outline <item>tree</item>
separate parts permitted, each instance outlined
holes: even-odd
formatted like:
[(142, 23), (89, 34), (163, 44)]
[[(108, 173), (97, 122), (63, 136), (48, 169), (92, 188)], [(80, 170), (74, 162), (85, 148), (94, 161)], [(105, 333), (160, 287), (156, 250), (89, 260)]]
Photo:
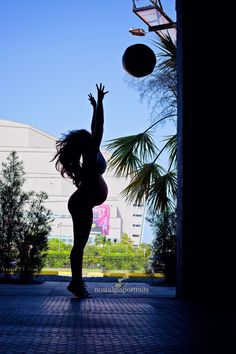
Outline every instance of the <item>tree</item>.
[(45, 264), (46, 258), (46, 251), (48, 248), (48, 241), (47, 237), (51, 229), (50, 224), (52, 220), (51, 215), (51, 211), (45, 208), (43, 204), (48, 197), (45, 192), (33, 193), (29, 202), (29, 209), (25, 211), (25, 218), (23, 223), (22, 221), (22, 232), (16, 235), (16, 239), (15, 241), (17, 248), (17, 266), (16, 270), (20, 275), (20, 279), (27, 280), (33, 277), (34, 272), (39, 272)]
[(12, 267), (12, 262), (16, 259), (17, 250), (15, 246), (15, 241), (18, 233), (21, 233), (22, 225), (21, 223), (23, 218), (23, 209), (26, 202), (30, 199), (30, 194), (23, 191), (22, 187), (25, 181), (24, 176), (23, 164), (18, 159), (16, 152), (12, 152), (7, 158), (7, 162), (2, 163), (2, 175), (0, 181), (0, 272), (9, 275)]
[[(168, 35), (160, 38), (156, 44), (159, 50), (159, 62), (153, 74), (138, 82), (137, 87), (142, 97), (148, 97), (151, 102), (155, 101), (153, 112), (159, 112), (153, 124), (140, 134), (112, 139), (107, 143), (107, 149), (112, 153), (109, 162), (110, 169), (114, 169), (116, 176), (129, 176), (131, 180), (129, 185), (121, 192), (128, 202), (134, 202), (140, 204), (144, 202), (149, 206), (150, 210), (163, 211), (174, 208), (177, 191), (177, 173), (176, 169), (177, 139), (177, 135), (171, 135), (164, 140), (164, 144), (159, 150), (154, 141), (152, 129), (167, 120), (176, 119), (177, 102), (176, 89), (176, 46), (171, 37)], [(158, 161), (161, 155), (166, 150), (169, 156), (169, 165), (167, 169), (160, 165)]]
[(95, 245), (98, 246), (98, 245), (102, 247), (104, 247), (104, 246), (106, 243), (107, 242), (106, 235), (98, 234), (95, 236)]
[(131, 249), (133, 248), (133, 243), (132, 239), (128, 236), (129, 235), (125, 233), (121, 236), (121, 240), (120, 243), (127, 246), (130, 250)]
[(25, 180), (23, 162), (19, 160), (16, 152), (12, 152), (8, 157), (6, 162), (2, 163), (2, 175), (0, 179), (0, 272), (8, 276), (12, 269), (13, 262), (16, 262), (16, 272), (23, 278), (29, 278), (33, 276), (34, 271), (39, 271), (43, 266), (45, 256), (43, 252), (47, 249), (47, 236), (50, 230), (51, 212), (44, 207), (43, 204), (47, 198), (46, 193), (42, 192), (38, 193), (22, 191)]
[(177, 224), (177, 220), (176, 211), (167, 210), (162, 213), (157, 214), (153, 213), (150, 218), (147, 218), (151, 225), (154, 231), (155, 235), (152, 245), (152, 250), (151, 255), (149, 261), (149, 266), (154, 272), (159, 270), (163, 271), (165, 277), (165, 281), (169, 284), (174, 285), (176, 278), (176, 242)]

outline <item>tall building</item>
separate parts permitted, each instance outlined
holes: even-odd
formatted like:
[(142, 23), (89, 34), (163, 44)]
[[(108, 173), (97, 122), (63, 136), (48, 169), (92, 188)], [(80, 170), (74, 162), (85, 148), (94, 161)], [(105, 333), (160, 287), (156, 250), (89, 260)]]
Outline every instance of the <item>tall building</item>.
[[(24, 164), (26, 181), (24, 187), (26, 191), (33, 190), (37, 192), (44, 191), (48, 194), (48, 199), (44, 205), (52, 210), (54, 220), (52, 224), (52, 229), (49, 238), (57, 237), (68, 244), (72, 244), (73, 240), (73, 235), (72, 220), (67, 208), (67, 204), (69, 197), (76, 189), (71, 180), (63, 178), (55, 169), (54, 162), (50, 162), (54, 156), (56, 151), (55, 146), (56, 138), (27, 124), (0, 119), (0, 165), (12, 151), (16, 151), (20, 159)], [(144, 206), (140, 205), (128, 204), (121, 198), (120, 193), (128, 184), (128, 180), (124, 177), (115, 177), (112, 171), (108, 170), (104, 174), (104, 178), (108, 186), (109, 191), (107, 200), (101, 206), (95, 207), (93, 211), (94, 217), (89, 242), (94, 242), (94, 239), (97, 234), (104, 234), (113, 242), (119, 242), (123, 233), (127, 233), (132, 240), (134, 245), (138, 246), (142, 241), (142, 237), (144, 222)], [(108, 159), (108, 153), (103, 150), (104, 157)]]

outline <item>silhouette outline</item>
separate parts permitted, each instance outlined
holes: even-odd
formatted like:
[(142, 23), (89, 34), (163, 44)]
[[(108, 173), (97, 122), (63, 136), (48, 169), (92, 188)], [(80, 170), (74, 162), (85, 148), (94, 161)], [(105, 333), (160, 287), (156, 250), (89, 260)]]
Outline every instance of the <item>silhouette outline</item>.
[(62, 177), (71, 178), (78, 189), (70, 196), (68, 203), (68, 209), (72, 217), (73, 225), (74, 243), (70, 255), (72, 279), (67, 289), (79, 298), (87, 298), (89, 294), (84, 283), (82, 276), (82, 268), (84, 248), (88, 240), (93, 220), (93, 207), (101, 204), (107, 199), (108, 189), (106, 183), (102, 176), (106, 169), (106, 162), (100, 150), (100, 145), (103, 137), (104, 119), (103, 100), (108, 91), (105, 91), (105, 86), (100, 83), (99, 87), (96, 83), (97, 93), (97, 102), (91, 93), (88, 94), (88, 98), (93, 108), (91, 128), (91, 133), (84, 129), (69, 131), (68, 134), (63, 134), (61, 139), (57, 140), (56, 144), (57, 152), (52, 161), (56, 160), (55, 165), (56, 169), (61, 173)]

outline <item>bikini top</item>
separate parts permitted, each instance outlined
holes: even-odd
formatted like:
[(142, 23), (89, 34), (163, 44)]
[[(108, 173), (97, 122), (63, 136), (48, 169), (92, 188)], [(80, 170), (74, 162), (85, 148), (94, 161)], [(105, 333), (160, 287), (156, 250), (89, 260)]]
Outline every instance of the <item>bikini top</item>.
[(97, 155), (97, 170), (100, 175), (102, 175), (105, 171), (107, 166), (106, 161), (101, 152), (99, 151)]
[(97, 174), (102, 175), (105, 171), (107, 166), (106, 161), (99, 149), (99, 151), (97, 153), (97, 157), (94, 157), (94, 155), (86, 154), (84, 157), (80, 172), (80, 177), (85, 181), (95, 174)]

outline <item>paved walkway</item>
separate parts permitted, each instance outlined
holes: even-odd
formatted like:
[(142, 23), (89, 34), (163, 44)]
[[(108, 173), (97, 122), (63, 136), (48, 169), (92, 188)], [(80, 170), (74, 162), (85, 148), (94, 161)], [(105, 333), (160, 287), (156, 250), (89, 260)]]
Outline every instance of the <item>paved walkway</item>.
[(151, 286), (141, 283), (127, 283), (119, 288), (117, 283), (97, 283), (87, 282), (88, 289), (93, 297), (86, 299), (78, 300), (66, 290), (67, 282), (45, 282), (39, 285), (0, 285), (0, 353), (55, 353), (59, 354), (70, 353), (95, 353), (99, 354), (104, 353), (120, 354), (127, 353), (157, 353), (170, 354), (219, 353), (226, 354), (235, 352), (233, 325), (233, 312), (223, 306), (206, 306), (187, 303), (176, 299), (174, 288)]

